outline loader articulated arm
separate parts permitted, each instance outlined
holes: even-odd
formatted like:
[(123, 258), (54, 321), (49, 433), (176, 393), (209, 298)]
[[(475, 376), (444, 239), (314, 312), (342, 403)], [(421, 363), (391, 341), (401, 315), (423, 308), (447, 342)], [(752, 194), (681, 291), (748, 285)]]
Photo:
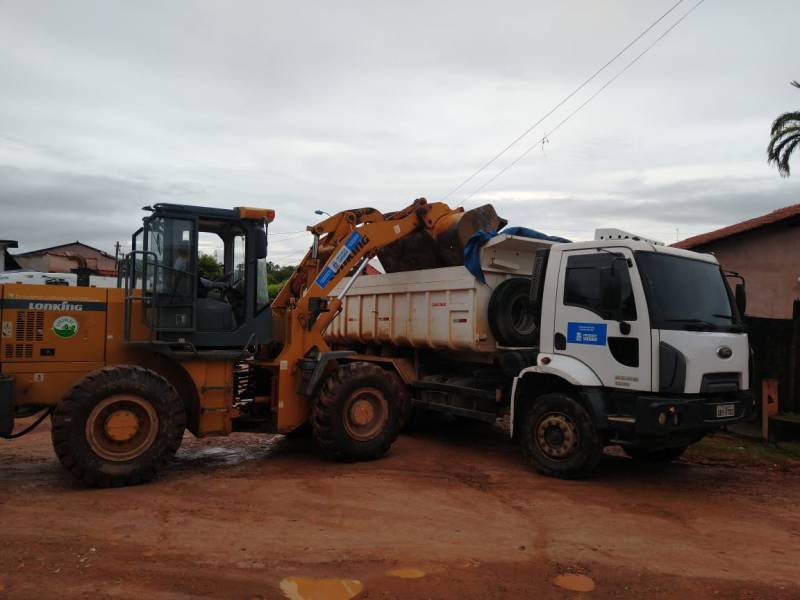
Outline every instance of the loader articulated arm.
[(285, 319), (284, 355), (289, 348), (294, 346), (292, 354), (303, 356), (311, 346), (317, 346), (318, 338), (311, 345), (301, 342), (297, 348), (296, 325), (316, 339), (336, 315), (341, 305), (341, 298), (331, 298), (331, 291), (355, 268), (363, 268), (368, 260), (379, 250), (413, 233), (423, 231), (435, 239), (441, 234), (452, 229), (463, 213), (463, 208), (452, 209), (443, 203), (429, 203), (422, 197), (403, 210), (385, 215), (372, 208), (365, 208), (343, 211), (307, 228), (314, 237), (312, 246), (291, 277), (273, 302), (272, 307), (276, 317)]

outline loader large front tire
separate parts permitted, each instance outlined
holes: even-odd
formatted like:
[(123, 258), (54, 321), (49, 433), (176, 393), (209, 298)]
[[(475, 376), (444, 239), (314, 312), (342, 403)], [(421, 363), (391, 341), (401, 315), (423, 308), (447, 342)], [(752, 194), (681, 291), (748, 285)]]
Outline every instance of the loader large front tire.
[(152, 371), (136, 366), (125, 365), (100, 369), (85, 376), (57, 406), (53, 416), (52, 439), (55, 452), (64, 467), (85, 484), (101, 487), (131, 485), (149, 481), (171, 461), (180, 445), (185, 427), (185, 408), (175, 388), (161, 376)]
[(405, 415), (403, 403), (408, 401), (408, 394), (402, 387), (402, 383), (394, 373), (388, 372), (376, 365), (365, 362), (346, 363), (333, 371), (323, 383), (314, 406), (312, 421), (314, 437), (319, 446), (330, 456), (343, 461), (371, 460), (385, 454), (397, 437)]

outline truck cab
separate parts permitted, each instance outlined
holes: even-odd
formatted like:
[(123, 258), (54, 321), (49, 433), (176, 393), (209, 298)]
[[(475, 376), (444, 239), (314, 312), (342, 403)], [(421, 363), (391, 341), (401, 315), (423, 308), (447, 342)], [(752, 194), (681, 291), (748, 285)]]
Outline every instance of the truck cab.
[[(742, 419), (753, 403), (749, 380), (750, 349), (739, 307), (714, 256), (677, 249), (618, 230), (600, 230), (593, 241), (553, 245), (540, 256), (538, 281), (534, 281), (534, 308), (540, 316), (539, 343), (535, 363), (521, 370), (515, 378), (512, 404), (514, 433), (548, 470), (579, 473), (598, 458), (583, 455), (590, 443), (579, 444), (579, 417), (588, 416), (599, 440), (594, 445), (619, 444), (632, 456), (654, 460), (674, 458), (708, 432)], [(552, 396), (544, 402), (561, 406), (549, 412), (538, 407), (543, 390)], [(586, 415), (569, 414), (570, 403), (577, 403)], [(742, 283), (737, 296), (744, 301)]]

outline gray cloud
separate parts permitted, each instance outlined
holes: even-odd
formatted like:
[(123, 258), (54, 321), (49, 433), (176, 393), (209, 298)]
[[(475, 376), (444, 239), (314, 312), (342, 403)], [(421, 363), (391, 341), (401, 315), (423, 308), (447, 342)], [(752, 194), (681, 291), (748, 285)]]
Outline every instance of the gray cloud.
[[(275, 232), (299, 231), (314, 220), (316, 207), (330, 212), (358, 205), (393, 210), (422, 195), (436, 201), (476, 169), (669, 6), (661, 0), (562, 3), (510, 1), (490, 3), (474, 1), (436, 2), (146, 2), (0, 2), (0, 176), (0, 237), (19, 238), (27, 248), (78, 239), (108, 248), (116, 239), (127, 240), (140, 221), (140, 207), (158, 200), (224, 206), (255, 205), (276, 208)], [(800, 106), (800, 95), (787, 81), (800, 77), (796, 56), (796, 1), (774, 0), (769, 3), (707, 2), (641, 61), (556, 134), (470, 202), (491, 201), (516, 223), (579, 237), (608, 224), (633, 228), (647, 235), (691, 235), (800, 200), (800, 178), (780, 179), (763, 156), (770, 122), (780, 112)], [(270, 250), (283, 261), (298, 257), (307, 242), (305, 235), (274, 236)], [(457, 205), (497, 170), (492, 168), (448, 201)], [(567, 113), (562, 111), (530, 137), (540, 136)], [(524, 143), (496, 165), (498, 169), (517, 156)]]

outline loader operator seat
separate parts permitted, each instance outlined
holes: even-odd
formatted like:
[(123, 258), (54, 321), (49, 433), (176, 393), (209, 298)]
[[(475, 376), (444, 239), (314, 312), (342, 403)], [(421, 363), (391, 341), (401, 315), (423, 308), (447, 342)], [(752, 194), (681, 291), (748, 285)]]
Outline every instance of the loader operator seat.
[(198, 331), (231, 331), (235, 329), (236, 325), (233, 308), (228, 302), (206, 297), (197, 299), (196, 304)]
[[(224, 282), (214, 281), (198, 276), (197, 295), (196, 306), (198, 330), (203, 331), (230, 331), (235, 330), (239, 322), (237, 318), (237, 308), (241, 309), (236, 288)], [(214, 297), (209, 297), (209, 292), (214, 293)]]

